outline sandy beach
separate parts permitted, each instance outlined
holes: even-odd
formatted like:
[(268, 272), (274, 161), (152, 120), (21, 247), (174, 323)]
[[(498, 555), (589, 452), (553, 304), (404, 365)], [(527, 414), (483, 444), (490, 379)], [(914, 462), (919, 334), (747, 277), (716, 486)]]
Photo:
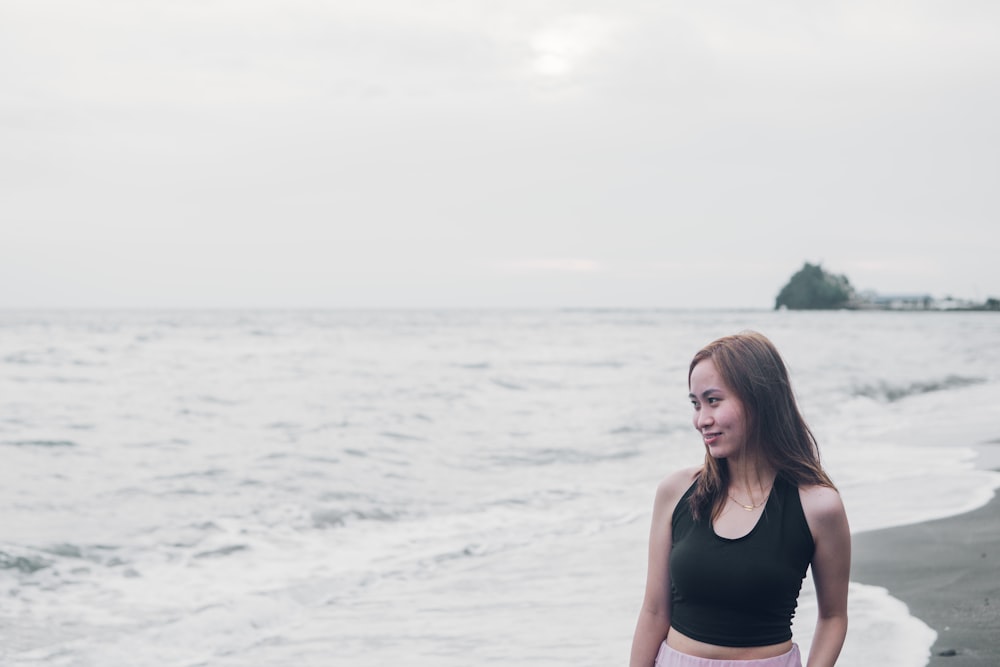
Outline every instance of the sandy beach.
[(852, 571), (852, 580), (887, 588), (892, 595), (908, 605), (912, 614), (931, 626), (938, 634), (928, 665), (932, 667), (995, 667), (1000, 664), (1000, 497), (994, 496), (990, 503), (975, 511), (949, 518), (855, 535)]

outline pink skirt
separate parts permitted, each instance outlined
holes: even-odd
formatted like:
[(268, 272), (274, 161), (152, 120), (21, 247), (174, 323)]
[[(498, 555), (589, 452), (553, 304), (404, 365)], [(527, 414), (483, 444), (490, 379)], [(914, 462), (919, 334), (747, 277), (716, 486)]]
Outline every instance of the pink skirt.
[(665, 640), (661, 645), (653, 667), (801, 667), (801, 659), (798, 647), (795, 643), (789, 652), (782, 655), (770, 658), (747, 660), (721, 660), (701, 658), (679, 652), (668, 646)]

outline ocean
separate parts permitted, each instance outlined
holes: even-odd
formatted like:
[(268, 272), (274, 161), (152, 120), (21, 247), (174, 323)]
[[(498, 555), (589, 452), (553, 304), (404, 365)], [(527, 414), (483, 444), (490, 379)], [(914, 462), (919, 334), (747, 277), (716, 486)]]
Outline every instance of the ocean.
[[(650, 511), (656, 483), (672, 470), (700, 462), (703, 448), (691, 424), (685, 370), (694, 351), (718, 336), (753, 328), (771, 337), (785, 357), (802, 410), (820, 441), (824, 462), (842, 492), (854, 532), (954, 515), (987, 503), (1000, 481), (993, 468), (1000, 445), (1000, 317), (993, 313), (606, 310), (492, 311), (0, 311), (0, 522), (0, 662), (6, 666), (362, 667), (391, 664), (436, 667), (501, 664), (601, 667), (626, 664), (643, 587)], [(840, 666), (921, 667), (935, 634), (883, 588), (851, 584), (851, 628)], [(807, 651), (816, 601), (806, 581), (794, 635)]]

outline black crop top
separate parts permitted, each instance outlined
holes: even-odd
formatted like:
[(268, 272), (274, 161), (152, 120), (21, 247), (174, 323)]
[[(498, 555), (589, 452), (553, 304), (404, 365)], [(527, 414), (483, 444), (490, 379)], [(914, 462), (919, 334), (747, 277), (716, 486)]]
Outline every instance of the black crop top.
[(672, 519), (672, 544), (669, 562), (672, 606), (671, 625), (684, 634), (696, 640), (716, 645), (742, 647), (776, 644), (792, 639), (791, 623), (803, 579), (814, 552), (814, 542), (804, 516), (797, 487), (779, 478), (775, 483), (757, 524), (747, 535), (734, 539), (722, 538), (715, 533), (710, 517), (694, 522), (688, 500), (695, 486), (690, 487), (676, 507)]

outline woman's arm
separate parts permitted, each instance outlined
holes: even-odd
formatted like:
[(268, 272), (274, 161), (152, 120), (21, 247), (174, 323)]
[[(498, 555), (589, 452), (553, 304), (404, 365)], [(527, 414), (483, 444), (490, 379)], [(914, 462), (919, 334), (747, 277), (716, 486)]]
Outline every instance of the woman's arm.
[(670, 628), (670, 587), (668, 567), (671, 544), (672, 515), (677, 502), (690, 485), (699, 468), (679, 471), (670, 475), (659, 484), (654, 503), (650, 533), (646, 588), (633, 639), (630, 663), (630, 667), (652, 667), (660, 646)]
[(851, 537), (845, 510), (839, 493), (833, 488), (817, 486), (799, 490), (803, 508), (815, 543), (815, 551), (811, 565), (819, 609), (817, 623), (806, 667), (833, 667), (839, 655), (846, 637), (847, 627), (847, 606), (851, 553)]

